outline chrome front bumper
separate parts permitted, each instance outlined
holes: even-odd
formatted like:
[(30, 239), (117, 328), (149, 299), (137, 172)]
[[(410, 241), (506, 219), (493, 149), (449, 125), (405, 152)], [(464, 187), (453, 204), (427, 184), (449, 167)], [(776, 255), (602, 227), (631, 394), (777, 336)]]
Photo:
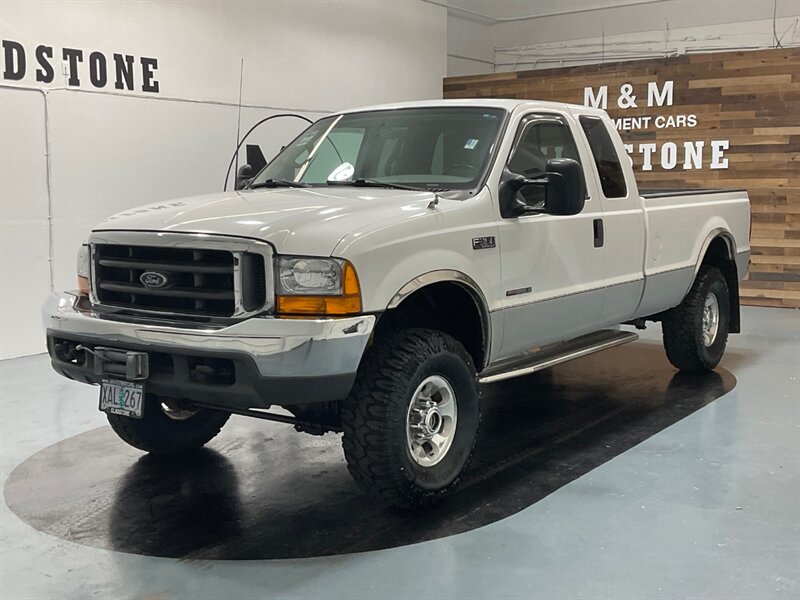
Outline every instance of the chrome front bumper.
[[(250, 379), (261, 377), (268, 381), (280, 381), (280, 393), (285, 394), (294, 380), (299, 388), (312, 384), (316, 393), (313, 398), (293, 398), (294, 401), (332, 400), (324, 388), (326, 381), (336, 379), (338, 394), (346, 381), (352, 383), (376, 321), (375, 315), (336, 319), (285, 319), (270, 317), (255, 317), (227, 326), (193, 325), (189, 327), (123, 321), (95, 311), (79, 308), (77, 296), (71, 293), (59, 293), (50, 295), (43, 308), (43, 318), (54, 368), (64, 375), (86, 381), (86, 377), (76, 377), (57, 362), (50, 341), (62, 338), (116, 348), (184, 355), (196, 354), (208, 357), (234, 357), (255, 365), (256, 372)], [(271, 398), (269, 402), (260, 402), (256, 404), (282, 404), (281, 398)]]

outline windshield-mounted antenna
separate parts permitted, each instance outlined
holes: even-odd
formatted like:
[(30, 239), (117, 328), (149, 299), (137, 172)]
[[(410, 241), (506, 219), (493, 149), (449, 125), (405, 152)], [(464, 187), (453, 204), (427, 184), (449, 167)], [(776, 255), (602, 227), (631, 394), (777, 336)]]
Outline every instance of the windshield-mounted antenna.
[[(236, 142), (235, 161), (234, 172), (238, 174), (238, 166), (239, 168), (238, 159), (239, 149), (241, 145), (240, 139), (241, 123), (242, 96), (243, 80), (243, 58), (241, 58), (240, 69), (240, 80), (239, 91), (238, 106), (237, 123)], [(226, 184), (227, 182), (227, 176), (226, 178)]]

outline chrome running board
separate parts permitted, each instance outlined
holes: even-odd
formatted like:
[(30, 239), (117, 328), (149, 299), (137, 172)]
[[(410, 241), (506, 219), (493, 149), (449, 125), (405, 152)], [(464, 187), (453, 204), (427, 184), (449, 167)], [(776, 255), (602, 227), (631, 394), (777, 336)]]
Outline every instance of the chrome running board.
[(523, 356), (507, 360), (492, 366), (482, 371), (479, 377), (480, 383), (491, 383), (536, 372), (562, 363), (639, 339), (638, 333), (616, 330), (602, 330), (563, 342), (546, 346), (527, 353)]

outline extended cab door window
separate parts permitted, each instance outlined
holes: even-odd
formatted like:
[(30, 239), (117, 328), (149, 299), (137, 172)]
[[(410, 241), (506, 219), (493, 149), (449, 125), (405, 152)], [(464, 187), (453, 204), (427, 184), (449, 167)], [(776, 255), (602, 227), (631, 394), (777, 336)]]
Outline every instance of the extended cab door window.
[(624, 173), (620, 160), (606, 126), (600, 118), (583, 115), (579, 118), (581, 126), (587, 138), (595, 162), (603, 192), (606, 198), (623, 198), (627, 196), (627, 188)]
[[(573, 136), (568, 125), (559, 117), (551, 115), (536, 115), (525, 119), (520, 126), (519, 134), (507, 166), (511, 172), (529, 178), (534, 178), (545, 173), (548, 160), (556, 158), (568, 158), (581, 162)], [(545, 186), (527, 186), (518, 192), (520, 199), (530, 206), (539, 207), (544, 206), (545, 194)]]

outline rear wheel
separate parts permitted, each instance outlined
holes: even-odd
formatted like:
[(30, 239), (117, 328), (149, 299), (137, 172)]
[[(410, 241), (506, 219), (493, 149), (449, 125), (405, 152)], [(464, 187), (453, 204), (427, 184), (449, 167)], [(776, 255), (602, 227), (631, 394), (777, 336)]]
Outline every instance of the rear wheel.
[(204, 409), (192, 409), (162, 402), (158, 396), (146, 395), (143, 417), (139, 419), (111, 414), (106, 415), (109, 423), (117, 435), (129, 445), (153, 454), (177, 454), (194, 450), (200, 448), (217, 435), (229, 418), (229, 413)]
[(471, 358), (459, 341), (439, 331), (423, 329), (406, 329), (377, 342), (366, 353), (351, 395), (344, 402), (342, 415), (343, 445), (349, 469), (357, 483), (368, 493), (391, 505), (405, 507), (426, 506), (442, 498), (454, 490), (472, 455), (479, 422), (479, 391), (475, 369)]
[(717, 366), (725, 352), (730, 322), (730, 303), (729, 292), (725, 278), (718, 268), (708, 265), (702, 265), (691, 289), (681, 304), (667, 312), (662, 320), (663, 340), (668, 359), (676, 368), (686, 371), (702, 372), (711, 370)]

